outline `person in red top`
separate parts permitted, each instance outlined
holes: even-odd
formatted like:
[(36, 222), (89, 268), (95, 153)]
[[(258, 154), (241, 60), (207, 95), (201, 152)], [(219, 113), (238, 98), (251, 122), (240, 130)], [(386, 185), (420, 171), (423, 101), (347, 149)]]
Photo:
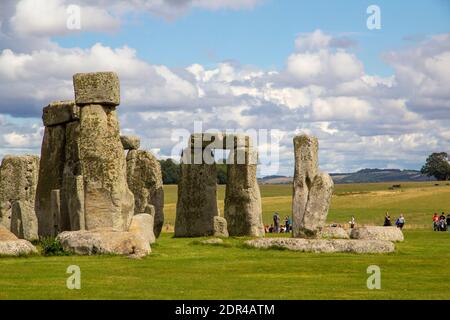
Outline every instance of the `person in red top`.
[(434, 231), (438, 231), (439, 229), (439, 217), (437, 213), (434, 213), (433, 218), (433, 229)]

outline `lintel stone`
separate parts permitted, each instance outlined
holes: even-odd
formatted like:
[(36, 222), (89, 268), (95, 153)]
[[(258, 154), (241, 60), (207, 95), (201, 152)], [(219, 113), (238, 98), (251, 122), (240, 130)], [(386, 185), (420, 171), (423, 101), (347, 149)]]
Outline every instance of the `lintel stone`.
[(70, 122), (79, 120), (79, 107), (75, 105), (75, 101), (59, 101), (57, 102), (53, 102), (51, 103), (43, 109), (43, 122), (46, 127), (58, 125), (63, 124)]
[(121, 136), (120, 138), (124, 149), (127, 150), (138, 150), (140, 147), (140, 138), (137, 136)]
[(113, 72), (97, 72), (95, 73), (78, 73), (73, 76), (73, 80), (75, 92), (75, 100), (76, 104), (81, 106), (85, 105), (94, 104), (118, 106), (120, 103), (120, 85), (118, 75)]

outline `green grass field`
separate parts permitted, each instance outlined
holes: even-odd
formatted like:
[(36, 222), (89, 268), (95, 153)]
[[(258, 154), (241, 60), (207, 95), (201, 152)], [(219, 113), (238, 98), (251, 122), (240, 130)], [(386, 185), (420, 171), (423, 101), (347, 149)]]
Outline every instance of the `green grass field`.
[[(393, 217), (404, 212), (409, 227), (405, 230), (405, 242), (396, 244), (396, 253), (381, 255), (331, 254), (317, 254), (272, 250), (249, 249), (242, 246), (243, 238), (226, 239), (224, 245), (200, 245), (196, 239), (173, 239), (171, 233), (164, 233), (153, 247), (153, 254), (141, 260), (112, 256), (83, 257), (79, 256), (53, 257), (0, 258), (0, 299), (450, 299), (450, 232), (434, 232), (430, 230), (432, 212), (450, 211), (450, 186), (443, 184), (436, 186), (432, 183), (402, 183), (402, 190), (387, 190), (391, 184), (371, 184), (337, 185), (329, 217), (329, 222), (346, 223), (351, 215), (356, 215), (357, 222), (365, 224), (380, 224), (387, 209)], [(284, 215), (290, 214), (291, 196), (291, 186), (261, 186), (265, 222), (269, 224), (274, 210)], [(66, 268), (70, 265), (78, 265), (81, 269), (81, 290), (70, 291), (66, 287)], [(366, 286), (368, 265), (378, 265), (381, 269), (382, 290), (368, 290)], [(176, 187), (166, 186), (166, 220), (173, 224), (175, 215)], [(219, 199), (223, 200), (224, 188), (219, 188)]]

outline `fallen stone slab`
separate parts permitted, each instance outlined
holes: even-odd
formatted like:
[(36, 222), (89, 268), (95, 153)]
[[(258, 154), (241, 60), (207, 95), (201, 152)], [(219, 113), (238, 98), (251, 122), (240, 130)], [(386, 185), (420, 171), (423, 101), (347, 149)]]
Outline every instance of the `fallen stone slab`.
[(57, 239), (61, 244), (64, 250), (70, 252), (80, 255), (112, 254), (129, 256), (133, 258), (141, 258), (151, 253), (151, 248), (149, 242), (142, 237), (132, 232), (107, 230), (95, 230), (89, 231), (83, 230), (81, 231), (68, 231), (60, 233), (57, 237)]
[(2, 225), (0, 225), (0, 241), (11, 241), (18, 240), (18, 237), (15, 235), (9, 230), (4, 226)]
[(316, 239), (284, 238), (266, 238), (264, 239), (258, 239), (246, 241), (245, 244), (251, 247), (262, 249), (277, 248), (283, 248), (288, 250), (305, 252), (322, 253), (335, 253), (339, 252), (364, 254), (373, 253), (389, 253), (395, 251), (395, 246), (392, 242), (383, 240), (352, 240), (336, 239), (332, 240)]
[(20, 239), (18, 240), (17, 240), (0, 241), (0, 256), (17, 256), (28, 255), (37, 253), (37, 249), (28, 241), (26, 240)]
[(318, 235), (318, 238), (331, 239), (350, 239), (349, 233), (343, 228), (339, 227), (324, 227), (319, 231)]
[(367, 226), (363, 227), (358, 227), (351, 230), (350, 236), (352, 239), (369, 240), (385, 240), (397, 242), (401, 242), (404, 241), (404, 237), (402, 231), (398, 228), (394, 226), (390, 227), (378, 226)]
[(17, 256), (26, 255), (30, 254), (37, 253), (37, 250), (29, 241), (25, 240), (19, 239), (11, 232), (4, 226), (0, 225), (0, 256)]

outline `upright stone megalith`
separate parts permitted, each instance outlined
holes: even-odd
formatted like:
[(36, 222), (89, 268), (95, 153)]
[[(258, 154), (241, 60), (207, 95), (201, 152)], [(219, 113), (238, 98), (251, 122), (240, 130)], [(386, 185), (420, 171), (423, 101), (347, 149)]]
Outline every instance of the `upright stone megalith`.
[(39, 168), (39, 156), (6, 156), (3, 160), (0, 169), (0, 221), (7, 229), (12, 231), (17, 236), (29, 240), (35, 240), (37, 237), (37, 219), (34, 207)]
[(80, 108), (79, 144), (78, 149), (81, 174), (83, 178), (84, 196), (84, 210), (85, 226), (86, 230), (102, 229), (106, 228), (118, 231), (126, 231), (134, 214), (134, 197), (127, 184), (126, 167), (126, 161), (120, 137), (120, 130), (115, 108), (120, 104), (120, 91), (119, 80), (116, 74), (111, 72), (96, 73), (78, 74), (74, 75), (75, 102)]
[(293, 237), (315, 237), (317, 233), (325, 224), (331, 200), (334, 185), (332, 179), (328, 174), (320, 172), (318, 166), (318, 142), (317, 138), (306, 135), (294, 136), (295, 170), (293, 184), (293, 200), (292, 204), (293, 218)]
[(230, 153), (227, 168), (227, 183), (225, 201), (224, 216), (228, 225), (228, 231), (230, 236), (246, 236), (263, 237), (265, 232), (262, 217), (262, 211), (260, 190), (257, 180), (257, 151), (250, 146), (234, 148)]
[[(134, 195), (135, 203), (135, 207), (134, 211), (136, 215), (139, 214), (145, 213), (147, 206), (152, 205), (155, 209), (154, 221), (153, 225), (155, 237), (158, 237), (162, 229), (164, 221), (164, 197), (162, 173), (160, 164), (156, 157), (151, 152), (143, 150), (130, 149), (127, 155), (127, 166), (128, 186)], [(126, 146), (132, 145), (138, 148), (139, 143), (133, 143)], [(124, 138), (122, 138), (122, 143), (124, 142)]]
[(217, 175), (216, 164), (213, 162), (210, 164), (203, 162), (195, 165), (194, 160), (199, 153), (203, 153), (203, 149), (197, 149), (189, 147), (183, 151), (181, 166), (181, 174), (178, 186), (178, 198), (176, 210), (175, 237), (190, 237), (211, 236), (215, 234), (215, 217), (219, 216), (219, 211), (217, 201)]
[[(51, 195), (53, 190), (62, 190), (64, 183), (64, 175), (65, 167), (68, 161), (67, 156), (67, 145), (73, 143), (72, 136), (68, 134), (71, 128), (79, 126), (79, 107), (75, 105), (75, 101), (60, 101), (51, 103), (43, 109), (43, 115), (42, 117), (45, 128), (41, 151), (41, 156), (39, 170), (39, 178), (37, 187), (35, 208), (38, 220), (39, 232), (39, 236), (56, 236), (57, 232), (61, 231), (70, 230), (70, 221), (64, 195), (66, 194), (61, 192), (61, 210), (58, 222), (54, 221), (54, 217), (51, 212)], [(70, 189), (67, 194), (71, 194)]]

